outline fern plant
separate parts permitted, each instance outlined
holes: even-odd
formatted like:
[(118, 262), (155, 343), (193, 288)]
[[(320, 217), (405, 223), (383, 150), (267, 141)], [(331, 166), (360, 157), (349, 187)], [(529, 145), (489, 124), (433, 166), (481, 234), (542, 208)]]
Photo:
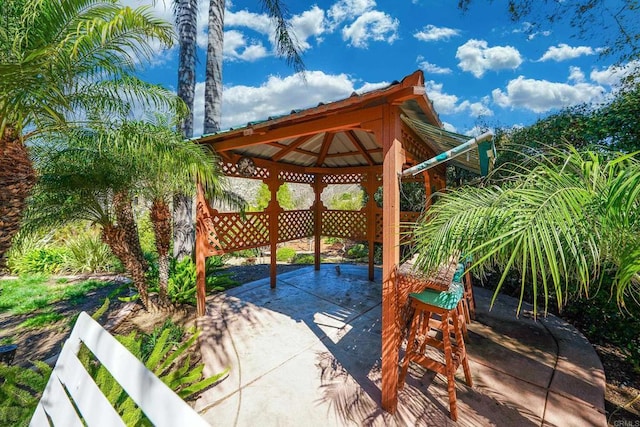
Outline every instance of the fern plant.
[[(133, 332), (125, 336), (121, 335), (116, 337), (131, 353), (142, 361), (153, 373), (182, 398), (186, 400), (194, 397), (201, 392), (218, 381), (227, 374), (228, 369), (220, 373), (207, 378), (203, 378), (204, 363), (191, 367), (191, 358), (188, 351), (196, 341), (198, 333), (192, 334), (189, 338), (178, 344), (171, 340), (172, 328), (165, 323), (164, 327), (151, 352), (147, 355), (143, 354), (143, 346), (144, 338)], [(142, 411), (115, 380), (105, 367), (95, 361), (90, 351), (83, 346), (78, 356), (85, 367), (109, 401), (120, 415), (127, 426), (145, 426), (151, 424)]]
[(52, 370), (52, 368), (43, 362), (38, 361), (34, 363), (36, 369), (32, 369), (19, 366), (10, 366), (0, 362), (0, 425), (7, 426), (27, 426), (43, 392)]

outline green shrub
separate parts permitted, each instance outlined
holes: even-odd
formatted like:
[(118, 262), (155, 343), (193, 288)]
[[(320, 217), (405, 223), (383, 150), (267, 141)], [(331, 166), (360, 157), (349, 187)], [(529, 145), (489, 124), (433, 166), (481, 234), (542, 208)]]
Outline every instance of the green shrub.
[(108, 272), (123, 271), (120, 261), (113, 255), (109, 246), (104, 243), (96, 232), (88, 231), (66, 239), (66, 246), (67, 250), (65, 254), (63, 265), (66, 271), (82, 273), (95, 272)]
[(368, 256), (368, 249), (367, 245), (360, 243), (354, 245), (350, 248), (347, 251), (346, 257), (349, 258), (354, 259), (358, 259), (363, 258)]
[[(150, 352), (143, 354), (142, 346), (144, 341), (150, 339), (133, 332), (126, 336), (119, 335), (115, 337), (121, 343), (151, 371), (183, 399), (190, 399), (218, 381), (227, 374), (228, 370), (207, 378), (203, 378), (204, 363), (192, 366), (189, 351), (197, 340), (198, 333), (193, 334), (187, 339), (177, 343), (171, 339), (172, 327), (166, 327), (160, 326), (161, 332), (154, 331), (151, 335), (159, 333)], [(96, 363), (92, 353), (83, 345), (78, 357), (98, 386), (123, 419), (125, 425), (151, 425), (141, 410), (116, 381), (103, 365)]]
[(142, 215), (141, 215), (137, 222), (138, 234), (139, 234), (140, 244), (144, 254), (152, 259), (157, 258), (157, 252), (155, 242), (155, 235), (153, 230), (153, 226), (151, 221), (149, 212), (146, 212)]
[(315, 260), (315, 259), (314, 255), (310, 254), (296, 254), (292, 262), (294, 264), (314, 264)]
[[(185, 258), (178, 262), (172, 259), (170, 263), (170, 269), (167, 287), (167, 294), (170, 301), (176, 304), (188, 304), (195, 305), (196, 301), (196, 264), (189, 258)], [(223, 291), (238, 285), (238, 282), (230, 278), (230, 274), (219, 274), (219, 266), (222, 265), (220, 257), (209, 257), (206, 262), (206, 285), (207, 291)], [(158, 291), (157, 269), (155, 275), (149, 279), (149, 289), (152, 291)]]
[(50, 246), (52, 247), (46, 247), (33, 249), (25, 253), (19, 258), (13, 258), (9, 266), (11, 272), (18, 275), (22, 275), (38, 273), (51, 274), (58, 273), (63, 270), (66, 254), (66, 248)]
[(276, 252), (276, 257), (277, 261), (284, 262), (291, 262), (294, 258), (296, 256), (296, 252), (295, 249), (288, 247), (281, 247), (283, 248), (278, 248)]
[(0, 425), (7, 426), (27, 426), (38, 403), (52, 370), (45, 362), (34, 362), (35, 369), (18, 366), (9, 366), (0, 362), (0, 378), (2, 378), (2, 382), (0, 382)]
[(259, 249), (257, 248), (254, 248), (250, 249), (245, 249), (240, 251), (232, 252), (229, 254), (232, 256), (242, 258), (247, 258), (256, 257), (260, 255)]

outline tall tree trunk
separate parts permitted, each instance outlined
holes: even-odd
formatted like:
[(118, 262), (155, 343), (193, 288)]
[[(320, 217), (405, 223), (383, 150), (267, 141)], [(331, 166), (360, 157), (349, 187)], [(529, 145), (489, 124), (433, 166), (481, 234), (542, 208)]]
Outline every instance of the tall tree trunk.
[(161, 199), (154, 200), (151, 208), (150, 217), (153, 226), (155, 237), (156, 247), (158, 254), (159, 280), (159, 297), (161, 304), (168, 304), (167, 291), (169, 272), (169, 254), (171, 234), (171, 213), (168, 204)]
[(141, 301), (145, 308), (149, 308), (149, 299), (146, 282), (145, 270), (135, 257), (132, 252), (127, 242), (126, 234), (124, 229), (118, 225), (110, 224), (102, 227), (102, 241), (109, 246), (114, 255), (121, 261), (127, 271), (131, 276), (133, 282), (138, 292)]
[[(176, 13), (176, 23), (179, 40), (179, 62), (177, 94), (185, 103), (189, 109), (189, 113), (182, 123), (182, 130), (184, 138), (191, 138), (193, 134), (193, 115), (195, 84), (197, 19), (198, 7), (198, 0), (176, 0), (177, 4)], [(193, 217), (193, 199), (182, 194), (176, 194), (173, 201), (174, 233), (174, 255), (178, 260), (191, 255), (195, 244), (195, 227)]]
[(209, 5), (208, 28), (208, 40), (206, 66), (204, 122), (204, 134), (214, 133), (220, 130), (222, 91), (222, 74), (223, 52), (225, 0), (210, 0)]
[(118, 222), (117, 229), (119, 230), (117, 238), (117, 242), (124, 241), (126, 251), (123, 256), (125, 264), (140, 295), (141, 300), (147, 309), (151, 308), (149, 302), (146, 279), (145, 275), (148, 267), (141, 248), (137, 227), (133, 213), (131, 198), (127, 193), (119, 192), (114, 195), (114, 206), (116, 218)]
[(4, 268), (6, 260), (5, 255), (11, 245), (12, 240), (19, 230), (22, 218), (26, 205), (26, 200), (35, 182), (36, 176), (28, 152), (15, 128), (7, 125), (0, 137), (0, 270)]

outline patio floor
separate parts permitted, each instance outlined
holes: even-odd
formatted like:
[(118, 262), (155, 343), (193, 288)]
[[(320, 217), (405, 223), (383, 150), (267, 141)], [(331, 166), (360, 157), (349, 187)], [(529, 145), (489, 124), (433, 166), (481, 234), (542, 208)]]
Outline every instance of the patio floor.
[(477, 318), (469, 327), (467, 346), (474, 385), (471, 389), (463, 381), (462, 368), (457, 372), (458, 423), (449, 419), (446, 379), (412, 364), (405, 386), (400, 392), (397, 413), (391, 416), (380, 408), (381, 298), (381, 271), (377, 269), (375, 282), (367, 281), (367, 266), (343, 265), (339, 276), (333, 264), (323, 264), (320, 272), (308, 267), (278, 276), (277, 289), (271, 290), (267, 279), (250, 283), (207, 299), (207, 315), (199, 319), (201, 351), (208, 375), (231, 367), (229, 376), (202, 396), (195, 407), (214, 426), (440, 426), (449, 425), (472, 426), (565, 426), (606, 425), (604, 406), (605, 378), (601, 363), (590, 344), (571, 326), (552, 315), (534, 322), (525, 306), (519, 318), (515, 316), (517, 300), (502, 295), (489, 312), (490, 292), (476, 285)]

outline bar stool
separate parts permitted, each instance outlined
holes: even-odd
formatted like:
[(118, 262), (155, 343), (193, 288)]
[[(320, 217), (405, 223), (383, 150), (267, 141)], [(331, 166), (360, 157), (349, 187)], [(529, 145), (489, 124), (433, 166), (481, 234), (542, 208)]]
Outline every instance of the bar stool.
[[(440, 291), (427, 289), (422, 292), (410, 294), (411, 305), (414, 309), (406, 353), (404, 358), (399, 381), (399, 388), (403, 388), (410, 361), (415, 362), (427, 369), (446, 376), (447, 380), (450, 411), (450, 416), (453, 421), (457, 421), (457, 409), (454, 373), (462, 363), (466, 382), (469, 387), (473, 386), (462, 330), (465, 321), (460, 314), (462, 310), (461, 302), (464, 292), (464, 286), (460, 283), (452, 283), (449, 291)], [(444, 353), (444, 363), (428, 355), (425, 351), (427, 345), (440, 350)], [(440, 319), (436, 319), (432, 315), (437, 315)]]

